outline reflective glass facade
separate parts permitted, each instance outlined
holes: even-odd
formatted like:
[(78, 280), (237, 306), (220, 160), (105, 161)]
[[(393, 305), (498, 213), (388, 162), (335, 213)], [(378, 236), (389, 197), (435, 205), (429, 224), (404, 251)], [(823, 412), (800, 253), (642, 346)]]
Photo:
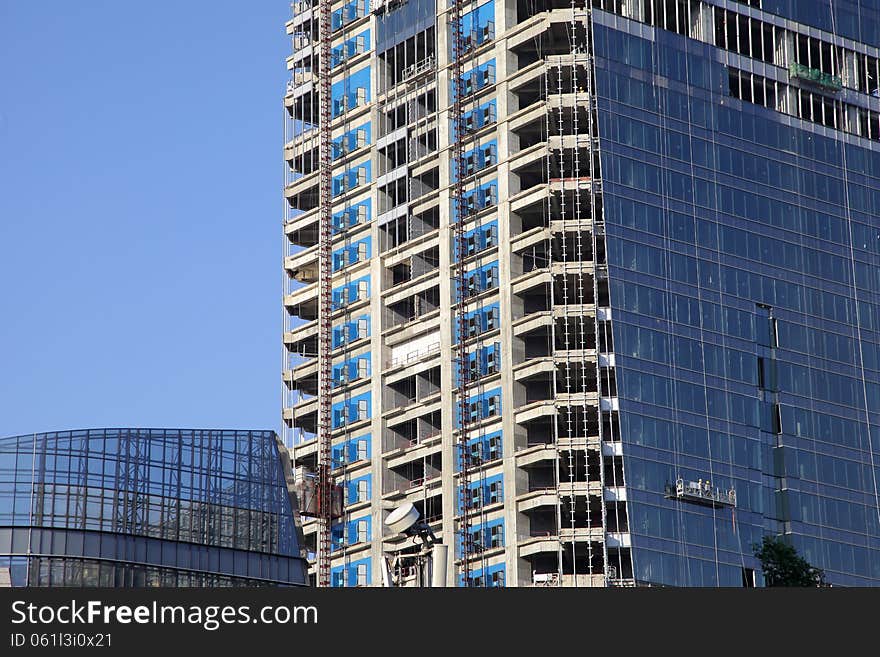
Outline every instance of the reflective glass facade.
[(27, 435), (0, 439), (0, 576), (14, 586), (222, 586), (303, 584), (306, 578), (279, 445), (273, 431), (242, 431), (154, 429), (93, 429)]
[[(616, 376), (635, 580), (641, 584), (735, 586), (762, 582), (752, 546), (766, 534), (782, 534), (835, 585), (880, 585), (880, 160), (876, 127), (858, 121), (878, 109), (870, 72), (863, 93), (857, 78), (862, 55), (871, 66), (876, 58), (878, 2), (836, 2), (843, 36), (859, 38), (859, 26), (876, 25), (861, 44), (839, 40), (825, 2), (784, 2), (746, 3), (666, 2), (688, 20), (642, 14), (633, 20), (593, 10), (595, 65)], [(678, 480), (706, 482), (736, 494), (737, 506), (694, 504), (666, 495), (666, 486)], [(785, 65), (802, 60), (807, 33), (816, 43), (811, 67), (842, 77), (842, 83), (822, 86), (796, 78)], [(779, 20), (769, 12), (823, 28), (829, 35)], [(746, 71), (749, 88), (740, 87), (740, 71)], [(830, 70), (820, 57), (833, 50)], [(819, 103), (804, 105), (807, 93)]]

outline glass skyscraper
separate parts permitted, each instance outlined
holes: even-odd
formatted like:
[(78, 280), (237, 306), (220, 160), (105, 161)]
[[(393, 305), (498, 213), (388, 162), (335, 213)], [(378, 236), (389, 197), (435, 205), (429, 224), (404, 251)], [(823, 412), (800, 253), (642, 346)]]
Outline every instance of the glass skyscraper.
[[(662, 2), (638, 22), (595, 11), (593, 21), (603, 193), (620, 419), (636, 580), (677, 585), (738, 585), (755, 565), (749, 555), (763, 534), (784, 534), (807, 560), (825, 570), (832, 584), (880, 584), (880, 459), (880, 113), (877, 49), (880, 44), (880, 9), (877, 2), (763, 2)], [(736, 491), (736, 507), (697, 506), (665, 497), (664, 485), (680, 478)]]
[(292, 585), (305, 583), (305, 560), (301, 559), (297, 528), (281, 453), (274, 431), (154, 429), (89, 429), (18, 436), (0, 439), (0, 586), (102, 586), (106, 587)]
[[(377, 583), (384, 558), (405, 548), (381, 526), (388, 509), (412, 501), (450, 547), (449, 585), (508, 586), (762, 586), (754, 548), (765, 535), (783, 536), (834, 585), (880, 585), (880, 4), (875, 0), (495, 0), (460, 3), (464, 76), (455, 81), (448, 1), (335, 2), (331, 34), (333, 217), (332, 469), (346, 496), (333, 541), (334, 585)], [(296, 2), (288, 29), (294, 44), (285, 108), (287, 309), (284, 432), (297, 468), (316, 469), (318, 373), (313, 358), (318, 350), (319, 124), (317, 93), (318, 3)], [(462, 427), (456, 325), (467, 328), (469, 427)], [(462, 442), (474, 467), (466, 479), (461, 472)], [(465, 293), (456, 292), (456, 268), (467, 270)], [(306, 543), (315, 545), (315, 523), (305, 522)]]

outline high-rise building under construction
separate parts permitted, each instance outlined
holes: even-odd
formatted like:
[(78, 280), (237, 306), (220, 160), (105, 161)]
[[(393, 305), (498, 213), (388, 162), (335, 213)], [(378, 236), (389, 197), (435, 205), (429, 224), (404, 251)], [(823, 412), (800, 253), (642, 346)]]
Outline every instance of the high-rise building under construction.
[[(284, 432), (294, 463), (315, 498), (302, 503), (315, 583), (336, 586), (376, 585), (414, 539), (392, 534), (382, 522), (393, 508), (411, 501), (449, 550), (447, 583), (452, 586), (751, 586), (764, 584), (753, 547), (766, 535), (782, 535), (834, 585), (880, 585), (880, 4), (875, 0), (403, 0), (301, 0), (292, 4), (290, 80), (285, 97)], [(391, 579), (405, 585), (415, 577), (406, 567), (392, 567)]]

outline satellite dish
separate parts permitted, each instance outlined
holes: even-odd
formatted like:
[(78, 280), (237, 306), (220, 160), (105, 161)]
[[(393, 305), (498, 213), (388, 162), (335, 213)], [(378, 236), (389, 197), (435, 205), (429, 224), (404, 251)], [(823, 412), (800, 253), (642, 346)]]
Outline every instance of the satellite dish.
[(420, 517), (420, 513), (411, 502), (407, 502), (402, 505), (390, 513), (385, 520), (385, 525), (394, 532), (402, 534), (414, 526), (418, 521)]

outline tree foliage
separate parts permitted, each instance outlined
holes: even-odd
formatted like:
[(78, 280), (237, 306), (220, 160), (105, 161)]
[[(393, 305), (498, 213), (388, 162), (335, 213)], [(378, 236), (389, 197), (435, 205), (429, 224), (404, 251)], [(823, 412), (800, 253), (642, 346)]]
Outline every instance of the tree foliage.
[(754, 546), (755, 555), (761, 563), (767, 587), (816, 587), (825, 585), (824, 574), (823, 570), (813, 566), (798, 554), (795, 548), (787, 543), (780, 537), (765, 536), (761, 544)]

